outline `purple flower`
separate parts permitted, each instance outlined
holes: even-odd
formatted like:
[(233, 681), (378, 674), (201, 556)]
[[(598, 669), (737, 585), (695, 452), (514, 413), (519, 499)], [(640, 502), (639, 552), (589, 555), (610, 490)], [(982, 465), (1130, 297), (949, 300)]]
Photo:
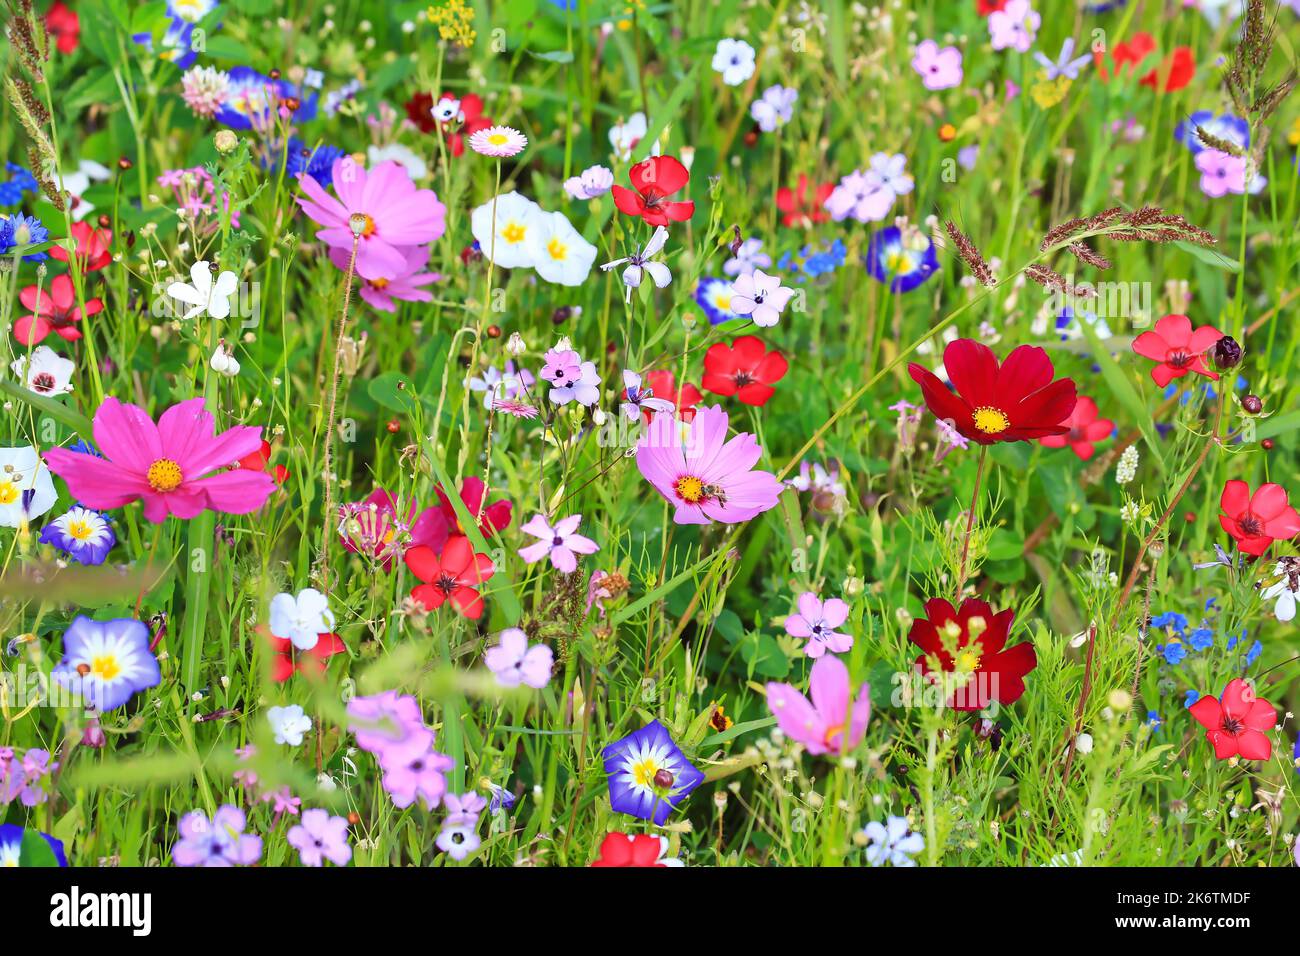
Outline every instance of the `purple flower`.
[(143, 622), (127, 618), (99, 622), (79, 615), (63, 634), (63, 658), (50, 674), (53, 680), (72, 691), (79, 692), (87, 703), (101, 713), (121, 707), (137, 692), (156, 686), (162, 681), (159, 666), (150, 648), (150, 630)]
[(20, 759), (14, 749), (4, 746), (0, 751), (0, 806), (6, 805), (18, 798), (24, 806), (31, 807), (44, 803), (49, 795), (46, 789), (47, 778), (60, 765), (56, 762), (51, 764), (49, 751), (37, 748), (28, 749)]
[(360, 748), (378, 756), (399, 759), (403, 756), (413, 757), (425, 752), (433, 742), (432, 732), (424, 726), (419, 703), (412, 695), (398, 695), (396, 691), (386, 691), (379, 694), (353, 698), (347, 705), (350, 724)]
[(194, 810), (182, 817), (178, 825), (179, 841), (172, 847), (172, 860), (180, 867), (252, 865), (260, 859), (262, 851), (262, 837), (252, 834), (245, 834), (246, 818), (242, 809), (232, 805), (222, 805), (211, 820), (202, 810)]
[(518, 628), (510, 628), (501, 633), (496, 645), (487, 649), (484, 655), (485, 662), (502, 686), (511, 688), (518, 687), (521, 683), (537, 689), (544, 688), (549, 681), (553, 666), (553, 653), (547, 645), (539, 644), (529, 647), (526, 633)]
[(926, 39), (918, 45), (912, 63), (913, 69), (922, 77), (925, 87), (930, 90), (940, 90), (957, 86), (961, 84), (963, 76), (961, 51), (956, 46), (939, 47), (935, 40)]
[(767, 683), (767, 702), (783, 734), (807, 747), (809, 754), (846, 753), (859, 744), (864, 736), (871, 710), (868, 684), (861, 685), (856, 701), (852, 701), (848, 669), (839, 658), (829, 656), (816, 660), (810, 672), (808, 698), (788, 683)]
[(552, 387), (549, 393), (549, 399), (560, 406), (576, 400), (581, 405), (590, 407), (599, 400), (599, 386), (601, 379), (593, 361), (582, 361), (576, 351), (550, 349), (545, 354), (545, 363), (539, 373), (541, 378), (551, 383)]
[(604, 767), (607, 774), (611, 806), (614, 811), (663, 825), (672, 811), (704, 780), (704, 774), (691, 764), (673, 741), (665, 727), (656, 719), (642, 728), (605, 747), (603, 751)]
[(451, 758), (433, 749), (434, 733), (426, 729), (429, 745), (424, 751), (417, 753), (399, 750), (380, 755), (380, 762), (383, 773), (382, 784), (396, 807), (404, 809), (412, 805), (418, 796), (427, 808), (432, 809), (439, 805), (446, 791), (445, 773), (453, 768), (454, 762)]
[(290, 829), (287, 835), (287, 842), (299, 851), (300, 859), (304, 866), (321, 867), (327, 859), (339, 866), (347, 865), (352, 856), (352, 849), (348, 841), (348, 823), (345, 817), (331, 815), (326, 809), (315, 808), (303, 811), (301, 822)]
[(487, 808), (487, 801), (476, 792), (471, 791), (463, 794), (447, 794), (445, 800), (447, 815), (443, 826), (454, 825), (461, 825), (473, 828), (477, 825), (479, 817), (483, 810)]
[(577, 567), (576, 554), (592, 554), (599, 550), (599, 546), (592, 540), (576, 533), (582, 517), (579, 513), (561, 519), (552, 527), (543, 515), (538, 514), (521, 527), (522, 531), (539, 539), (538, 542), (519, 550), (518, 554), (529, 564), (548, 556), (556, 569), (566, 574), (574, 572)]
[(98, 512), (78, 506), (73, 508), (43, 528), (40, 537), (40, 543), (50, 544), (84, 566), (96, 566), (101, 565), (116, 542), (116, 536), (108, 519)]
[(814, 592), (803, 592), (798, 599), (799, 613), (787, 617), (785, 623), (787, 633), (795, 637), (809, 639), (804, 651), (810, 658), (821, 658), (828, 650), (838, 653), (848, 652), (854, 643), (850, 635), (839, 633), (835, 630), (847, 620), (850, 606), (842, 600), (833, 598), (823, 602)]
[[(1195, 166), (1201, 174), (1200, 187), (1205, 194), (1212, 198), (1218, 198), (1230, 193), (1243, 194), (1247, 192), (1247, 165), (1245, 157), (1234, 156), (1219, 150), (1206, 148), (1195, 155)], [(1250, 191), (1254, 192), (1264, 184), (1263, 177), (1255, 176), (1250, 185)]]
[(767, 88), (761, 98), (751, 105), (751, 116), (763, 132), (772, 132), (789, 121), (792, 116), (794, 104), (799, 96), (797, 90), (777, 84)]
[(884, 220), (898, 196), (910, 193), (914, 187), (914, 179), (906, 170), (906, 157), (901, 154), (873, 154), (868, 172), (855, 171), (843, 178), (827, 199), (825, 207), (836, 222), (851, 217), (860, 222), (874, 222)]
[(762, 251), (763, 241), (756, 238), (751, 238), (743, 241), (736, 250), (731, 258), (723, 266), (724, 273), (729, 276), (735, 276), (752, 273), (756, 268), (763, 269), (769, 268), (772, 262), (771, 257)]
[(449, 820), (440, 831), (436, 841), (438, 848), (449, 855), (455, 860), (460, 861), (473, 852), (482, 844), (472, 825), (461, 823), (454, 823)]

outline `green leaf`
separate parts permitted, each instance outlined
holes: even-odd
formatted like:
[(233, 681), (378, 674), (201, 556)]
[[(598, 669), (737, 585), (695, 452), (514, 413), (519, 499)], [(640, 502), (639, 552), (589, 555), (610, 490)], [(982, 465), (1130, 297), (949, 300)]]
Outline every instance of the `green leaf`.
[(387, 372), (376, 377), (368, 383), (367, 392), (374, 401), (387, 408), (405, 414), (410, 414), (415, 407), (415, 397), (408, 377), (398, 372)]
[(74, 410), (49, 397), (37, 395), (13, 381), (0, 377), (0, 392), (25, 403), (45, 415), (68, 428), (88, 441), (93, 441), (93, 429), (91, 421)]
[(1167, 471), (1167, 467), (1154, 425), (1151, 413), (1144, 401), (1109, 351), (1101, 344), (1095, 331), (1088, 322), (1082, 321), (1076, 323), (1088, 341), (1094, 359), (1100, 368), (1108, 386), (1132, 420), (1137, 424), (1149, 449), (1161, 472)]
[(1240, 262), (1223, 254), (1216, 249), (1183, 240), (1177, 240), (1172, 244), (1176, 247), (1204, 263), (1234, 273), (1239, 273), (1242, 267)]
[(59, 863), (51, 847), (43, 835), (36, 830), (26, 829), (23, 833), (20, 847), (18, 867), (46, 867), (57, 868)]

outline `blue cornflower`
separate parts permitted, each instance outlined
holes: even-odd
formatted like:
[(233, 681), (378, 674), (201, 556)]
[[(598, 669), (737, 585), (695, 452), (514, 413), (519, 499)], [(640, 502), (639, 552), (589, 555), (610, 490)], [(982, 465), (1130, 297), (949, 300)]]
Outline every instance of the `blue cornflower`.
[[(17, 247), (39, 244), (48, 240), (48, 231), (37, 218), (20, 214), (10, 216), (0, 217), (0, 255), (5, 255)], [(41, 261), (47, 258), (46, 253), (38, 252), (23, 256), (24, 261)]]
[(309, 175), (319, 183), (322, 188), (329, 188), (332, 183), (332, 174), (334, 162), (346, 154), (341, 148), (325, 143), (320, 144), (313, 149), (296, 137), (289, 139), (284, 156), (286, 177), (291, 180), (303, 173)]
[(31, 173), (21, 166), (11, 163), (6, 163), (6, 170), (9, 174), (9, 178), (0, 183), (0, 206), (18, 206), (22, 201), (26, 193), (36, 193), (38, 189), (37, 182)]
[(1202, 651), (1207, 649), (1213, 645), (1214, 641), (1214, 632), (1206, 627), (1194, 629), (1187, 640), (1192, 649), (1196, 651)]
[(116, 542), (116, 535), (108, 519), (99, 512), (76, 506), (43, 528), (39, 540), (42, 544), (50, 544), (84, 566), (94, 566), (101, 565)]
[(892, 226), (876, 232), (872, 235), (864, 261), (868, 273), (888, 287), (893, 294), (907, 292), (921, 285), (940, 268), (932, 241), (925, 233), (914, 227), (908, 227), (907, 232)]
[(1186, 656), (1186, 645), (1178, 641), (1174, 641), (1167, 644), (1163, 644), (1158, 646), (1159, 651), (1164, 658), (1167, 664), (1174, 666), (1178, 665)]
[(663, 826), (672, 810), (704, 781), (704, 774), (691, 764), (673, 741), (665, 727), (657, 719), (603, 749), (604, 768), (607, 774), (611, 807), (614, 811), (642, 819), (652, 819), (656, 825)]
[(1185, 691), (1183, 705), (1185, 708), (1189, 708), (1199, 700), (1201, 696), (1199, 692), (1193, 689), (1189, 689)]

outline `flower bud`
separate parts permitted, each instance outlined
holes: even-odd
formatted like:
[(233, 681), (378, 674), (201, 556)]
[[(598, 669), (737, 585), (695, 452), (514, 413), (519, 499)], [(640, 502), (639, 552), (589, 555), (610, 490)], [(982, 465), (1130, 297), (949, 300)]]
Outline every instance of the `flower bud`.
[(214, 145), (219, 154), (223, 155), (228, 154), (234, 150), (238, 143), (238, 137), (232, 130), (224, 129), (217, 132), (214, 136)]
[(1239, 343), (1231, 336), (1224, 336), (1218, 340), (1213, 349), (1213, 357), (1216, 367), (1221, 370), (1227, 370), (1235, 367), (1240, 364), (1243, 356), (1243, 350)]
[(1253, 415), (1258, 415), (1263, 409), (1263, 404), (1262, 399), (1255, 395), (1251, 394), (1244, 397), (1241, 401), (1241, 406), (1246, 413)]

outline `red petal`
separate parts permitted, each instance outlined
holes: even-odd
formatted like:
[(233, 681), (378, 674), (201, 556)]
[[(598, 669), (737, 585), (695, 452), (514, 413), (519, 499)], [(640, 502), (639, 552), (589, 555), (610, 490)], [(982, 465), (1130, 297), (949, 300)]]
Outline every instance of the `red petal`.
[(683, 188), (689, 180), (689, 173), (681, 162), (670, 156), (655, 156), (633, 165), (629, 171), (629, 178), (634, 188), (643, 195), (655, 194), (659, 196), (666, 196)]
[(947, 345), (943, 358), (944, 366), (958, 394), (972, 406), (997, 405), (1000, 398), (996, 390), (998, 378), (998, 363), (993, 353), (987, 346), (970, 339), (957, 339)]
[(422, 545), (408, 549), (404, 555), (404, 561), (413, 574), (423, 582), (430, 583), (440, 574), (442, 569), (440, 560), (431, 548)]
[(634, 191), (618, 185), (614, 185), (611, 190), (615, 206), (627, 215), (638, 216), (644, 215), (646, 208), (644, 200)]

